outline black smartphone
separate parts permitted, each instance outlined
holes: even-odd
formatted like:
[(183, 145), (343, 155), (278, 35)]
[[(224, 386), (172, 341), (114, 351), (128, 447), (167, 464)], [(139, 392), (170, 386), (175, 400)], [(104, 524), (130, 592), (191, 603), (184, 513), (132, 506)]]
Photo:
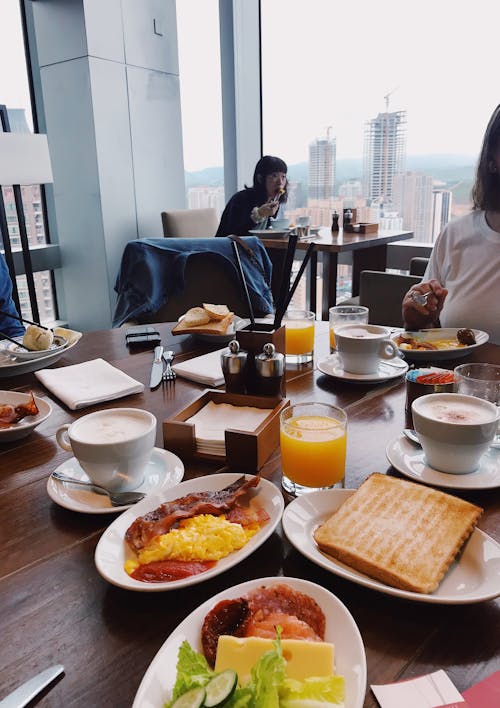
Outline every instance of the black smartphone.
[(160, 333), (151, 326), (138, 325), (128, 328), (125, 336), (127, 345), (144, 345), (157, 346), (161, 341)]

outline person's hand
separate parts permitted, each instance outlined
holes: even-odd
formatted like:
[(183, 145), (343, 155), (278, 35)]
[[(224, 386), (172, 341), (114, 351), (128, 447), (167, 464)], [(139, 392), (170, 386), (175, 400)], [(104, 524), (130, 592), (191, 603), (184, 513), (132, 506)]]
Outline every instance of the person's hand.
[[(404, 297), (402, 305), (403, 320), (406, 328), (411, 331), (431, 326), (438, 322), (441, 311), (448, 292), (437, 280), (433, 279), (432, 280), (419, 283), (411, 287)], [(419, 304), (414, 297), (418, 294), (422, 295), (430, 292), (424, 305)]]
[(279, 208), (279, 204), (276, 198), (270, 198), (267, 202), (260, 206), (258, 210), (260, 217), (270, 217), (275, 216)]

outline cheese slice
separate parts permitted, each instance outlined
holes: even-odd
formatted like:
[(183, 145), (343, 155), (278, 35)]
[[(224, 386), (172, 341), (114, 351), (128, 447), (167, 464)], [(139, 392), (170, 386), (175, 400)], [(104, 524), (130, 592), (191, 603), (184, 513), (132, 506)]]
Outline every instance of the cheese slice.
[[(310, 677), (326, 677), (334, 674), (334, 645), (330, 643), (301, 640), (281, 639), (283, 656), (286, 661), (286, 675), (290, 678), (302, 681)], [(250, 679), (251, 669), (262, 655), (273, 648), (273, 640), (256, 637), (239, 638), (226, 635), (219, 636), (215, 667), (215, 671), (219, 672), (229, 668), (237, 672), (239, 685), (245, 685)]]

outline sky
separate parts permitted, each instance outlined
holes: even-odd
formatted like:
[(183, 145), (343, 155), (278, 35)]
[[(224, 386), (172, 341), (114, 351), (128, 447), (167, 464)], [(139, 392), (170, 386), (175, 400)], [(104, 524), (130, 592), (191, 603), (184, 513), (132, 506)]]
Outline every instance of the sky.
[[(497, 28), (500, 24), (500, 4), (489, 0), (421, 0), (411, 3), (405, 0), (262, 0), (264, 153), (278, 154), (290, 164), (307, 160), (308, 144), (331, 126), (337, 142), (337, 159), (362, 157), (364, 122), (385, 110), (384, 96), (389, 93), (389, 110), (407, 110), (407, 151), (408, 155), (445, 154), (477, 155), (486, 124), (500, 97), (494, 77), (498, 60)], [(223, 164), (218, 11), (218, 0), (177, 0), (179, 57), (185, 168), (190, 171)], [(16, 108), (29, 105), (18, 17), (18, 0), (0, 0), (0, 102)]]

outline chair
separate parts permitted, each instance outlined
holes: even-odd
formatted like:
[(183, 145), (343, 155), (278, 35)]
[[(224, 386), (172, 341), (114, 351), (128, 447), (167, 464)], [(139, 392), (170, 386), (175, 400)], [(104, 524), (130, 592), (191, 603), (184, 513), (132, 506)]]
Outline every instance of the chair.
[(141, 315), (137, 317), (137, 323), (142, 324), (175, 321), (191, 307), (200, 306), (203, 302), (214, 303), (224, 303), (236, 314), (242, 317), (248, 317), (249, 313), (236, 269), (231, 273), (222, 257), (216, 253), (205, 252), (192, 254), (187, 260), (184, 273), (184, 288), (182, 293), (172, 294), (169, 298), (168, 302), (155, 312)]
[(216, 210), (212, 208), (205, 208), (201, 209), (193, 209), (165, 212), (161, 212), (164, 237), (175, 238), (203, 238), (215, 236), (218, 226), (218, 220)]
[(425, 272), (427, 265), (429, 261), (429, 258), (421, 257), (414, 257), (410, 259), (409, 270), (409, 274), (412, 275), (423, 276)]
[(360, 283), (359, 304), (369, 308), (369, 322), (373, 324), (403, 327), (402, 312), (402, 299), (411, 286), (421, 281), (421, 277), (413, 275), (402, 275), (377, 271), (364, 270), (360, 274)]

